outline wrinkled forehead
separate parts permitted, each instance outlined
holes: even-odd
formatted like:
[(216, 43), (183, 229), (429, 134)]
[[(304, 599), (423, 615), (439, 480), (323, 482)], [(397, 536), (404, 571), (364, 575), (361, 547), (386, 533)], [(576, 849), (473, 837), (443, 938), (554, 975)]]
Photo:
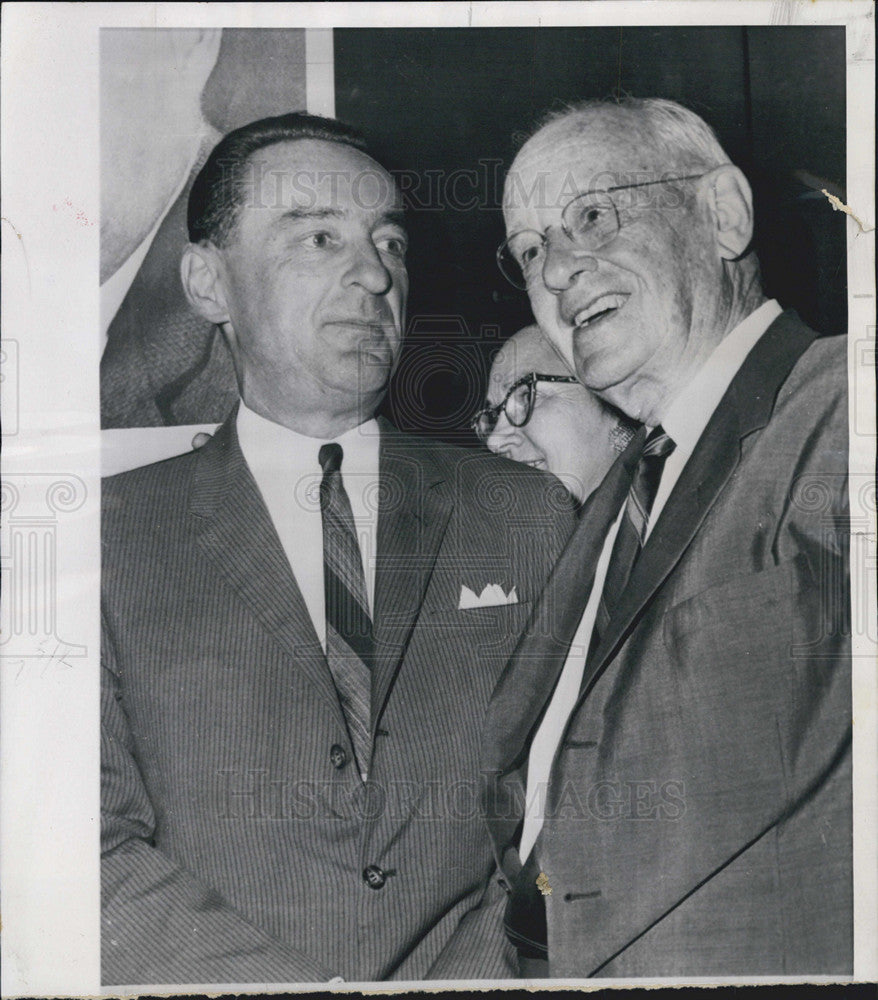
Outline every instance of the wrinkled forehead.
[(244, 184), (253, 191), (255, 207), (314, 209), (377, 214), (402, 212), (402, 199), (394, 180), (384, 168), (364, 152), (338, 142), (310, 139), (298, 139), (274, 144), (252, 153), (245, 166)]
[(551, 122), (529, 139), (517, 155), (507, 175), (504, 187), (503, 208), (507, 222), (524, 216), (561, 210), (573, 197), (591, 190), (604, 190), (652, 175), (660, 166), (658, 152), (641, 122), (628, 111), (602, 110), (568, 117)]

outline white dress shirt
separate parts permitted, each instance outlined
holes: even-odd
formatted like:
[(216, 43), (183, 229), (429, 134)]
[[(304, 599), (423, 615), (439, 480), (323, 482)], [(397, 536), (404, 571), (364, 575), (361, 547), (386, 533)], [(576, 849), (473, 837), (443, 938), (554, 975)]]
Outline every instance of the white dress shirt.
[[(319, 500), (319, 488), (323, 473), (318, 460), (319, 448), (328, 441), (303, 435), (266, 419), (246, 407), (242, 401), (237, 418), (237, 430), (241, 449), (267, 507), (321, 643), (325, 647), (325, 620), (322, 519)], [(374, 606), (374, 593), (380, 433), (376, 420), (371, 419), (332, 440), (343, 448), (341, 471), (343, 484), (350, 500), (365, 573), (370, 615)]]
[[(726, 390), (752, 348), (782, 311), (775, 299), (764, 303), (740, 323), (721, 341), (695, 376), (673, 401), (662, 420), (662, 427), (675, 443), (675, 449), (666, 460), (647, 526), (647, 538), (689, 458)], [(529, 755), (525, 818), (520, 846), (520, 856), (523, 861), (527, 858), (543, 825), (547, 788), (553, 760), (571, 711), (576, 703), (582, 680), (586, 656), (613, 546), (624, 509), (624, 504), (606, 537), (597, 566), (593, 588), (551, 700), (534, 738)]]

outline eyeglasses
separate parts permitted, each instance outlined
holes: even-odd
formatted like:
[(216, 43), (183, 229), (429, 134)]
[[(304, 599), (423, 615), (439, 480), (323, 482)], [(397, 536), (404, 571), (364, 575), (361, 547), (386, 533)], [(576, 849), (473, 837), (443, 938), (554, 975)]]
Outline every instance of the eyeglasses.
[[(618, 186), (578, 195), (565, 206), (561, 219), (561, 229), (578, 250), (595, 251), (608, 244), (616, 237), (621, 226), (617, 207), (610, 195), (614, 191), (646, 187), (659, 184), (700, 179), (706, 175), (702, 173)], [(545, 259), (546, 233), (534, 230), (522, 230), (509, 236), (498, 248), (496, 255), (500, 271), (514, 287), (524, 291), (541, 275)]]
[(532, 372), (519, 379), (511, 385), (503, 399), (498, 404), (480, 410), (471, 421), (471, 426), (480, 441), (485, 442), (493, 432), (502, 410), (511, 426), (522, 427), (527, 424), (532, 414), (536, 397), (536, 386), (537, 382), (562, 383), (578, 383), (574, 376), (551, 375)]

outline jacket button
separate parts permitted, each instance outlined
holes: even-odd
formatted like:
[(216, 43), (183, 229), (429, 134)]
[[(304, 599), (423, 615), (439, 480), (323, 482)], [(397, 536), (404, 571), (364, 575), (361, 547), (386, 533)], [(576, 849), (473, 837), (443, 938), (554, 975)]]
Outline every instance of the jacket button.
[(334, 744), (330, 750), (330, 759), (332, 766), (337, 769), (341, 769), (347, 764), (348, 756), (344, 748), (338, 744)]
[(367, 885), (372, 889), (376, 890), (380, 889), (385, 885), (386, 879), (386, 873), (379, 867), (375, 865), (368, 865), (363, 871), (362, 876)]

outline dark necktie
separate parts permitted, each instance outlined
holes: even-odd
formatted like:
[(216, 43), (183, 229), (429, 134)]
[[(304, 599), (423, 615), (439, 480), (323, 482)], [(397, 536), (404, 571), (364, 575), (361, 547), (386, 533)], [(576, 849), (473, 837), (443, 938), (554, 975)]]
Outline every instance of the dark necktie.
[(371, 667), (373, 656), (373, 638), (364, 571), (350, 503), (342, 481), (340, 468), (344, 452), (339, 444), (326, 444), (319, 449), (319, 461), (323, 471), (320, 492), (323, 532), (325, 612), (326, 622), (326, 657), (347, 723), (360, 773), (365, 782), (370, 759)]
[(603, 635), (641, 553), (646, 538), (650, 514), (660, 482), (665, 460), (676, 447), (673, 441), (659, 425), (647, 437), (628, 493), (625, 509), (614, 544), (597, 613), (591, 644), (592, 651)]

